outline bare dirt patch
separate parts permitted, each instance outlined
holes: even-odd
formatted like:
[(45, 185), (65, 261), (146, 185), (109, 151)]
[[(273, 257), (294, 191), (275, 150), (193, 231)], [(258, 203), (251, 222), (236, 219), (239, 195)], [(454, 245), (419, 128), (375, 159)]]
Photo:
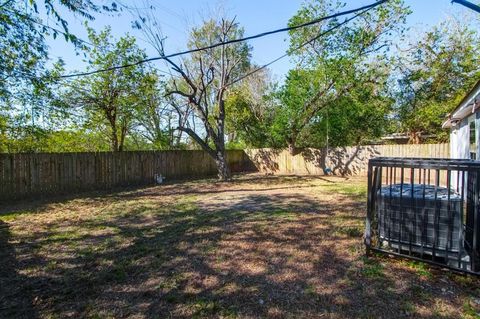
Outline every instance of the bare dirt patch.
[(476, 278), (456, 275), (417, 263), (384, 257), (365, 258), (362, 238), (366, 196), (364, 178), (273, 176), (246, 175), (237, 177), (230, 183), (219, 183), (211, 180), (182, 183), (99, 195), (93, 194), (67, 200), (11, 205), (0, 210), (0, 318), (62, 318), (66, 317), (119, 318), (125, 317), (140, 318), (380, 318), (478, 318), (480, 296), (479, 282)]

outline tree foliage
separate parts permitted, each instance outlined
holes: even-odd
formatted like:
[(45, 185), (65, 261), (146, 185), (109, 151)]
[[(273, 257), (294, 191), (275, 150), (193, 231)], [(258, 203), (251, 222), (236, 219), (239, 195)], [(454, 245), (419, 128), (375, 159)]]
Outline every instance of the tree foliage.
[(174, 147), (179, 147), (180, 141), (174, 137), (174, 127), (175, 115), (165, 96), (167, 83), (154, 69), (150, 69), (144, 75), (137, 90), (139, 92), (138, 96), (140, 99), (139, 103), (141, 104), (138, 112), (136, 112), (135, 123), (135, 128), (137, 133), (149, 142), (150, 148), (159, 149), (168, 149)]
[[(408, 134), (412, 143), (424, 142), (420, 136), (430, 136), (432, 141), (445, 141), (448, 133), (440, 128), (445, 115), (453, 109), (479, 78), (480, 40), (478, 33), (467, 21), (450, 20), (421, 34), (415, 35), (415, 40), (406, 47), (402, 42), (406, 30), (404, 22), (409, 12), (402, 0), (391, 0), (373, 9), (361, 13), (346, 23), (344, 18), (332, 19), (289, 32), (289, 56), (294, 65), (282, 82), (273, 81), (267, 69), (251, 72), (259, 67), (252, 63), (252, 47), (246, 42), (238, 42), (196, 52), (178, 59), (165, 59), (170, 74), (148, 63), (98, 73), (69, 80), (59, 80), (58, 74), (65, 72), (62, 60), (50, 64), (46, 37), (59, 38), (72, 44), (84, 55), (88, 71), (139, 62), (147, 56), (130, 34), (114, 40), (109, 27), (102, 31), (88, 30), (89, 38), (86, 42), (70, 32), (69, 23), (62, 12), (68, 12), (84, 20), (93, 19), (96, 13), (120, 10), (114, 1), (105, 7), (93, 1), (53, 0), (32, 0), (25, 2), (3, 0), (0, 4), (0, 152), (39, 151), (70, 151), (191, 148), (203, 149), (216, 161), (220, 179), (227, 179), (229, 175), (225, 154), (226, 148), (265, 147), (287, 147), (293, 152), (298, 148), (355, 145), (369, 143), (388, 133), (403, 132)], [(244, 37), (244, 30), (236, 20), (213, 17), (190, 30), (187, 47), (195, 49)], [(347, 3), (342, 0), (306, 0), (289, 22), (290, 27), (343, 10)], [(143, 31), (144, 37), (160, 55), (164, 55), (165, 38), (160, 29), (161, 18), (147, 8), (145, 14), (134, 21), (134, 27)], [(48, 25), (40, 17), (48, 17)]]
[(422, 135), (433, 136), (434, 141), (445, 141), (448, 135), (446, 131), (442, 130), (441, 124), (447, 114), (453, 110), (464, 96), (480, 78), (480, 71), (478, 67), (480, 60), (480, 38), (477, 32), (469, 28), (468, 24), (464, 24), (451, 20), (435, 27), (429, 31), (411, 46), (406, 53), (400, 56), (397, 60), (399, 74), (397, 86), (394, 93), (397, 101), (396, 109), (398, 129), (408, 134), (412, 143), (420, 143)]
[[(63, 40), (72, 44), (77, 48), (85, 48), (85, 43), (69, 30), (69, 23), (61, 11), (66, 11), (82, 19), (91, 20), (95, 12), (108, 11), (114, 11), (118, 8), (114, 2), (109, 5), (97, 5), (89, 0), (84, 1), (66, 0), (32, 0), (26, 1), (4, 0), (0, 2), (0, 116), (2, 124), (1, 130), (0, 151), (14, 150), (27, 151), (35, 150), (45, 136), (44, 132), (50, 130), (49, 126), (53, 126), (49, 111), (51, 104), (53, 92), (53, 85), (61, 67), (61, 60), (52, 67), (46, 67), (50, 57), (46, 41), (48, 37), (56, 38), (60, 35)], [(15, 143), (15, 138), (19, 141), (33, 141), (29, 142)]]
[[(122, 151), (127, 136), (132, 130), (137, 115), (143, 113), (146, 102), (143, 93), (146, 88), (151, 85), (150, 81), (155, 81), (153, 75), (148, 77), (142, 64), (133, 67), (117, 69), (81, 77), (68, 84), (68, 89), (62, 98), (62, 106), (68, 110), (78, 110), (85, 115), (84, 126), (93, 129), (102, 130), (108, 134), (112, 151)], [(145, 58), (146, 54), (136, 44), (135, 38), (127, 35), (121, 38), (116, 43), (112, 40), (110, 27), (97, 34), (93, 29), (89, 29), (89, 39), (94, 46), (86, 50), (90, 69), (107, 69), (114, 66), (132, 63)]]
[(267, 147), (272, 145), (273, 141), (271, 134), (271, 127), (274, 116), (275, 106), (273, 96), (273, 87), (267, 71), (260, 71), (253, 74), (245, 81), (240, 82), (236, 87), (229, 92), (225, 102), (226, 113), (228, 114), (226, 121), (226, 132), (228, 136), (228, 146), (233, 148), (256, 147)]
[[(82, 49), (86, 44), (69, 30), (67, 20), (60, 13), (60, 8), (66, 8), (69, 12), (88, 20), (93, 20), (93, 12), (108, 11), (113, 11), (117, 9), (117, 5), (113, 3), (109, 6), (100, 6), (89, 0), (84, 1), (66, 0), (47, 0), (39, 1), (35, 0), (23, 1), (3, 0), (0, 5), (0, 103), (10, 101), (18, 94), (32, 93), (39, 86), (44, 85), (50, 74), (44, 65), (48, 59), (48, 49), (45, 42), (47, 37), (57, 38), (60, 34), (63, 39)], [(44, 22), (40, 16), (52, 18), (53, 24)]]
[[(393, 33), (401, 34), (403, 22), (408, 11), (400, 0), (390, 2), (369, 11), (345, 25), (335, 19), (309, 27), (291, 31), (290, 36), (291, 54), (297, 62), (297, 68), (290, 71), (279, 93), (280, 106), (274, 132), (280, 140), (286, 141), (292, 152), (300, 144), (308, 144), (308, 137), (306, 133), (312, 131), (311, 126), (319, 122), (324, 108), (342, 107), (347, 100), (358, 100), (351, 92), (370, 92), (361, 96), (373, 99), (352, 104), (360, 108), (352, 113), (362, 113), (369, 103), (374, 104), (378, 100), (383, 100), (382, 93), (385, 80), (387, 61), (386, 49)], [(290, 26), (304, 23), (320, 16), (326, 16), (346, 5), (341, 1), (313, 0), (305, 3), (290, 21)], [(321, 37), (317, 35), (323, 32), (329, 32)], [(351, 131), (361, 131), (352, 126)], [(303, 141), (299, 143), (299, 136), (303, 136)]]

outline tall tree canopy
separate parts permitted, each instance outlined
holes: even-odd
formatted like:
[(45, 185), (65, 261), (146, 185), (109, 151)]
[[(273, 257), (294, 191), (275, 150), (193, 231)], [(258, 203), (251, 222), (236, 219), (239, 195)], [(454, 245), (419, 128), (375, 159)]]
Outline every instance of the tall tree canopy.
[(406, 52), (398, 57), (396, 61), (398, 68), (398, 84), (395, 88), (397, 129), (408, 134), (412, 143), (421, 143), (421, 135), (432, 136), (435, 141), (446, 141), (448, 137), (447, 132), (441, 129), (441, 124), (447, 113), (451, 112), (465, 95), (480, 78), (480, 37), (476, 30), (469, 28), (468, 24), (451, 20), (433, 28), (408, 48)]
[[(52, 68), (46, 67), (49, 60), (49, 49), (46, 43), (48, 37), (56, 38), (71, 43), (79, 49), (85, 47), (85, 43), (70, 31), (67, 19), (62, 12), (68, 12), (83, 19), (92, 20), (94, 12), (109, 11), (114, 11), (118, 8), (115, 3), (111, 2), (107, 5), (99, 5), (90, 0), (83, 1), (69, 0), (31, 0), (27, 1), (3, 0), (0, 4), (0, 136), (4, 137), (0, 141), (0, 151), (30, 151), (36, 149), (35, 142), (46, 138), (49, 129), (50, 119), (42, 118), (43, 125), (39, 127), (37, 119), (45, 112), (45, 108), (49, 108), (50, 98), (53, 93), (50, 86), (58, 74), (58, 64)], [(11, 138), (24, 142), (18, 143)]]
[[(388, 72), (386, 51), (390, 43), (392, 34), (402, 33), (403, 23), (408, 12), (401, 0), (394, 0), (365, 12), (345, 25), (341, 25), (342, 21), (334, 19), (308, 27), (290, 31), (290, 51), (297, 64), (297, 69), (290, 72), (284, 85), (281, 89), (276, 134), (287, 143), (292, 152), (297, 147), (299, 137), (310, 131), (309, 127), (320, 120), (320, 112), (327, 107), (340, 107), (345, 99), (356, 98), (349, 93), (365, 89), (370, 94), (360, 94), (364, 97), (383, 100), (381, 95), (385, 77)], [(337, 11), (346, 5), (341, 1), (313, 0), (305, 3), (290, 21), (290, 25), (297, 25)], [(355, 105), (362, 107), (371, 101), (364, 101)], [(319, 37), (328, 30), (332, 31)]]
[(141, 106), (136, 114), (135, 121), (135, 130), (141, 136), (150, 144), (150, 148), (159, 149), (166, 149), (179, 147), (181, 142), (174, 135), (175, 115), (165, 95), (165, 91), (167, 84), (164, 78), (155, 69), (150, 68), (143, 77), (138, 88)]
[[(116, 10), (117, 6), (114, 2), (109, 6), (105, 5), (100, 6), (89, 0), (84, 1), (66, 0), (47, 0), (39, 1), (35, 0), (21, 1), (3, 0), (0, 4), (0, 100), (4, 102), (19, 92), (19, 88), (41, 86), (47, 78), (48, 72), (45, 66), (48, 56), (48, 49), (45, 41), (48, 36), (55, 38), (59, 35), (65, 40), (80, 48), (86, 44), (74, 34), (70, 32), (68, 22), (60, 13), (60, 9), (64, 8), (73, 14), (92, 21), (94, 12)], [(48, 25), (42, 20), (42, 16), (52, 19)]]
[[(69, 83), (63, 83), (69, 87), (63, 98), (63, 106), (68, 109), (76, 109), (86, 116), (84, 124), (94, 130), (102, 130), (108, 134), (112, 151), (123, 151), (125, 141), (135, 124), (135, 119), (145, 111), (146, 99), (142, 93), (146, 93), (145, 89), (156, 79), (153, 75), (147, 76), (143, 65), (138, 65), (133, 67), (117, 69), (80, 77)], [(89, 29), (89, 39), (94, 46), (86, 50), (89, 63), (89, 69), (106, 69), (120, 65), (129, 64), (144, 59), (147, 54), (136, 45), (135, 38), (127, 35), (121, 38), (116, 43), (112, 40), (110, 27), (97, 34), (93, 29)]]
[(228, 145), (235, 148), (256, 147), (269, 147), (274, 143), (271, 133), (271, 127), (276, 105), (273, 96), (274, 88), (268, 72), (264, 69), (250, 75), (247, 80), (239, 82), (237, 86), (229, 91), (225, 103), (226, 112), (228, 115), (226, 119), (226, 132), (228, 136)]

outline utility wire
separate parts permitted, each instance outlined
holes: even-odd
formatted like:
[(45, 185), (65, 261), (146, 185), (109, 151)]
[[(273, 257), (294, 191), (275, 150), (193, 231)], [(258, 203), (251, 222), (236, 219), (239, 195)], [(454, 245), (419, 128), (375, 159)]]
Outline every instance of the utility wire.
[(174, 57), (211, 49), (221, 46), (246, 41), (282, 32), (295, 30), (301, 28), (313, 25), (326, 20), (373, 8), (389, 1), (390, 0), (379, 0), (380, 1), (354, 9), (344, 11), (312, 20), (308, 22), (294, 26), (274, 30), (238, 39), (235, 39), (223, 42), (219, 42), (208, 46), (182, 51), (176, 53), (140, 60), (136, 62), (112, 67), (108, 68), (85, 72), (69, 74), (60, 76), (60, 78), (68, 78), (91, 75), (93, 74), (121, 69), (131, 67), (149, 62), (168, 59)]
[(470, 2), (463, 0), (452, 0), (452, 3), (457, 3), (469, 8), (477, 12), (478, 13), (480, 13), (480, 6), (474, 4)]

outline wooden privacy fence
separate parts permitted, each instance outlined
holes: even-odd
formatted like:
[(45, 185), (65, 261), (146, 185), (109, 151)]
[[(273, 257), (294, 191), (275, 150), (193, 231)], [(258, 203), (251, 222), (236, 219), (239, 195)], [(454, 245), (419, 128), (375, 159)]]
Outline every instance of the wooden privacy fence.
[(450, 158), (450, 144), (446, 143), (441, 144), (422, 144), (412, 145), (408, 144), (404, 145), (379, 145), (373, 146), (378, 153), (383, 157), (404, 157), (427, 158)]
[[(163, 175), (167, 180), (200, 178), (216, 174), (216, 164), (204, 151), (140, 151), (134, 152), (64, 153), (6, 154), (0, 154), (0, 200), (15, 199), (44, 195), (76, 192), (84, 190), (105, 189), (121, 186), (155, 184), (155, 175)], [(362, 174), (366, 172), (369, 158), (383, 156), (408, 157), (449, 157), (449, 144), (428, 144), (426, 145), (388, 145), (333, 148), (328, 151), (320, 149), (303, 149), (293, 156), (287, 150), (265, 149), (235, 150), (227, 151), (227, 159), (232, 172), (258, 171), (263, 173), (286, 174), (302, 174), (323, 175), (325, 166), (332, 169), (333, 173), (347, 175)]]
[[(217, 172), (215, 163), (205, 151), (191, 151), (151, 151), (129, 152), (66, 153), (4, 154), (0, 154), (0, 199), (15, 199), (41, 195), (67, 193), (85, 190), (100, 189), (109, 189), (119, 186), (155, 184), (155, 175), (160, 174), (168, 179), (199, 178), (213, 175)], [(227, 160), (232, 172), (244, 171), (247, 159), (244, 151), (231, 150), (227, 152)]]
[(324, 168), (328, 168), (332, 170), (334, 174), (347, 175), (351, 175), (366, 174), (368, 167), (368, 159), (375, 157), (414, 157), (437, 158), (449, 158), (449, 144), (423, 144), (419, 145), (373, 145), (346, 147), (338, 147), (327, 150), (323, 149), (313, 149), (311, 148), (299, 150), (294, 156), (288, 150), (268, 149), (251, 149), (245, 151), (251, 161), (259, 172), (279, 174), (303, 174), (320, 175), (324, 174)]

